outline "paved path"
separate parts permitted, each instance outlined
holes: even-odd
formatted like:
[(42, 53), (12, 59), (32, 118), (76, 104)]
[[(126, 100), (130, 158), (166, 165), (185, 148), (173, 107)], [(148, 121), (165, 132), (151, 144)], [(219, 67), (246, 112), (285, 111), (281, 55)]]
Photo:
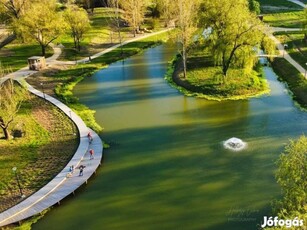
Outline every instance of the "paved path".
[[(30, 85), (23, 82), (26, 77), (37, 72), (29, 70), (27, 66), (23, 68), (0, 79), (0, 85), (9, 78), (12, 78), (27, 85), (29, 91), (34, 94), (49, 101), (63, 111), (66, 115), (70, 117), (77, 127), (80, 135), (80, 144), (75, 154), (71, 160), (59, 174), (50, 182), (38, 191), (15, 206), (1, 213), (0, 214), (0, 227), (25, 219), (37, 214), (59, 202), (64, 198), (72, 193), (89, 179), (99, 166), (103, 155), (103, 147), (102, 142), (98, 135), (93, 131), (91, 130), (93, 137), (93, 141), (90, 145), (88, 140), (87, 135), (90, 130), (86, 126), (82, 119), (67, 106), (56, 99), (35, 89)], [(57, 59), (61, 54), (61, 47), (53, 45), (51, 45), (54, 50), (54, 55), (46, 59), (47, 65), (60, 64), (76, 64), (76, 62), (71, 62), (57, 61)], [(75, 170), (71, 177), (67, 177), (70, 165), (74, 165), (76, 169), (80, 165), (85, 165), (84, 174), (83, 176), (78, 176), (78, 170)], [(169, 30), (166, 30), (150, 34), (132, 39), (123, 43), (123, 45), (135, 41), (155, 35), (158, 35)], [(118, 44), (92, 56), (92, 59), (96, 58), (121, 46)], [(95, 153), (94, 159), (90, 160), (88, 151), (91, 147)], [(83, 63), (88, 61), (88, 59), (78, 60), (77, 63)]]
[[(47, 64), (51, 65), (56, 64), (60, 64), (69, 65), (80, 64), (89, 62), (89, 58), (85, 58), (80, 60), (74, 61), (60, 61), (56, 60), (61, 54), (61, 45), (57, 46), (56, 46), (52, 44), (53, 45), (51, 45), (54, 50), (54, 55), (51, 57), (46, 59), (47, 63)], [(146, 35), (141, 35), (132, 39), (122, 42), (122, 45), (125, 45), (129, 43), (137, 41), (143, 39), (153, 36), (158, 35), (165, 32), (172, 30), (172, 28), (168, 29), (152, 33), (144, 34)], [(99, 57), (107, 53), (112, 51), (121, 46), (120, 44), (117, 44), (91, 56), (91, 59), (94, 59)]]
[[(50, 182), (38, 191), (17, 205), (5, 211), (0, 214), (0, 227), (25, 219), (41, 212), (47, 208), (59, 202), (64, 198), (75, 191), (79, 187), (87, 181), (96, 170), (100, 164), (103, 153), (102, 141), (95, 132), (91, 131), (94, 139), (90, 145), (88, 140), (87, 135), (90, 130), (86, 126), (82, 119), (67, 106), (56, 99), (35, 89), (30, 85), (26, 83), (30, 92), (40, 97), (45, 99), (53, 104), (63, 111), (66, 115), (70, 117), (77, 127), (80, 135), (80, 141), (79, 146), (75, 154), (70, 161), (60, 173)], [(77, 170), (72, 174), (72, 177), (68, 178), (66, 176), (69, 171), (69, 166), (73, 165), (77, 168), (81, 164), (86, 166), (84, 172), (84, 176), (80, 177), (79, 178)], [(16, 80), (20, 82), (23, 81), (24, 77), (34, 73), (34, 71), (30, 71), (26, 69), (23, 69), (12, 74)], [(89, 161), (89, 156), (88, 151), (91, 147), (95, 153), (95, 159)], [(1, 79), (0, 83), (2, 82), (12, 76), (8, 76), (5, 78)]]
[(300, 1), (296, 0), (289, 0), (287, 1), (292, 2), (304, 8), (307, 8), (307, 5)]
[[(307, 65), (304, 67), (303, 67), (292, 58), (287, 51), (284, 46), (272, 33), (273, 30), (273, 32), (282, 31), (290, 31), (290, 29), (288, 28), (282, 28), (278, 27), (276, 28), (272, 27), (271, 30), (266, 32), (269, 37), (274, 41), (279, 51), (280, 56), (282, 56), (291, 64), (307, 79), (306, 71), (307, 69)], [(297, 31), (301, 29), (297, 28), (292, 28), (291, 32), (292, 31)]]

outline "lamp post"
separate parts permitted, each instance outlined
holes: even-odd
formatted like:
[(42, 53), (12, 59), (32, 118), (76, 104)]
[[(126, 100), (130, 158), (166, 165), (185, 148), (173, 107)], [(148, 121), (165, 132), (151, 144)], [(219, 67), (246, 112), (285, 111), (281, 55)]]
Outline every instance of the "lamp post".
[(42, 83), (40, 83), (42, 90), (44, 99), (46, 99), (45, 96), (44, 88), (44, 84)]
[(285, 56), (285, 51), (288, 46), (287, 44), (284, 44), (283, 57)]
[(17, 171), (17, 167), (13, 167), (12, 170), (14, 172), (15, 176), (18, 186), (20, 193), (21, 198), (24, 198), (25, 196), (23, 193), (20, 183), (19, 178)]
[[(72, 117), (72, 112), (73, 111), (69, 110), (69, 115), (72, 122), (73, 122)], [(76, 134), (74, 131), (74, 125), (72, 124), (73, 135), (77, 135)]]

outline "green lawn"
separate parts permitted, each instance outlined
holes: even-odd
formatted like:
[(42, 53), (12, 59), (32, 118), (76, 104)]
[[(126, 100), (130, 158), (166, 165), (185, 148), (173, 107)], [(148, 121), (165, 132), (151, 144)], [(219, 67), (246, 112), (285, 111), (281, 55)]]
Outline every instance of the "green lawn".
[(36, 191), (58, 174), (72, 157), (78, 145), (78, 135), (72, 135), (78, 132), (69, 118), (55, 107), (32, 95), (27, 102), (23, 104), (16, 118), (12, 124), (10, 130), (23, 130), (24, 136), (20, 138), (15, 138), (8, 141), (3, 139), (2, 131), (0, 131), (0, 172), (1, 176), (0, 183), (0, 212), (20, 201), (19, 192), (15, 177), (12, 171), (12, 167), (17, 167), (20, 178), (20, 183), (23, 190), (24, 194), (29, 195)]
[[(16, 40), (16, 41), (8, 45), (1, 49), (0, 50), (0, 61), (3, 67), (10, 70), (12, 72), (16, 71), (23, 67), (27, 66), (27, 59), (32, 56), (41, 56), (41, 48), (39, 45), (33, 44), (23, 44), (18, 40)], [(51, 48), (47, 48), (46, 53), (46, 57), (48, 57), (52, 55), (53, 54), (53, 50)]]
[[(88, 57), (103, 50), (108, 47), (117, 43), (119, 43), (118, 33), (114, 31), (112, 32), (110, 25), (113, 19), (114, 14), (111, 9), (105, 8), (95, 8), (94, 14), (90, 15), (91, 25), (91, 29), (84, 35), (84, 39), (81, 43), (81, 48), (80, 52), (75, 50), (73, 40), (68, 33), (58, 38), (56, 42), (63, 44), (65, 47), (64, 51), (60, 58), (62, 60), (76, 60)], [(127, 27), (123, 27), (121, 30), (122, 41), (124, 41), (132, 38), (133, 36), (131, 32), (131, 29)], [(143, 26), (148, 28), (149, 26), (148, 22), (151, 20), (146, 19)], [(159, 29), (159, 26), (155, 29)]]
[(283, 27), (296, 28), (300, 28), (302, 27), (303, 17), (303, 11), (293, 11), (291, 12), (278, 13), (272, 14), (268, 14), (264, 15), (264, 22), (267, 23), (272, 26), (277, 27)]

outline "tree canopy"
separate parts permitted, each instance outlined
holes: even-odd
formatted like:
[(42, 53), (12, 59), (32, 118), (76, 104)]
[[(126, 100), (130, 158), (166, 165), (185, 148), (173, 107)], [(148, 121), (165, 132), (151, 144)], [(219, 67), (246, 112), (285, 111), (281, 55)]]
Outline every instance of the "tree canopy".
[(56, 0), (40, 0), (42, 1), (32, 3), (27, 10), (27, 13), (20, 17), (18, 21), (15, 19), (15, 26), (18, 30), (24, 37), (34, 39), (41, 47), (42, 51), (42, 55), (45, 56), (46, 47), (62, 33), (66, 26), (62, 17), (62, 13), (57, 11), (56, 4)]
[(294, 212), (305, 213), (307, 206), (307, 193), (306, 195), (307, 187), (307, 136), (302, 136), (296, 141), (291, 141), (289, 145), (285, 149), (284, 153), (280, 157), (277, 163), (278, 167), (276, 174), (277, 181), (281, 187), (283, 194), (283, 199), (281, 203), (281, 212), (285, 215), (290, 215)]
[(217, 64), (222, 66), (222, 72), (226, 80), (228, 70), (231, 66), (236, 67), (247, 67), (253, 66), (251, 62), (254, 62), (255, 48), (258, 47), (264, 37), (263, 32), (262, 23), (256, 16), (249, 11), (248, 2), (244, 0), (233, 1), (223, 0), (218, 1), (204, 0), (202, 19), (202, 24), (204, 28), (212, 28), (212, 32), (210, 35), (207, 43)]
[(124, 11), (123, 15), (124, 19), (128, 22), (129, 26), (131, 26), (133, 30), (134, 35), (135, 37), (137, 32), (138, 34), (140, 29), (141, 24), (144, 20), (146, 7), (148, 6), (148, 1), (146, 0), (120, 0), (119, 2), (121, 7)]
[(80, 43), (83, 38), (84, 33), (90, 28), (90, 23), (87, 12), (83, 9), (75, 5), (68, 5), (68, 6), (64, 13), (64, 17), (65, 21), (68, 25), (71, 35), (74, 41), (74, 45), (80, 52)]

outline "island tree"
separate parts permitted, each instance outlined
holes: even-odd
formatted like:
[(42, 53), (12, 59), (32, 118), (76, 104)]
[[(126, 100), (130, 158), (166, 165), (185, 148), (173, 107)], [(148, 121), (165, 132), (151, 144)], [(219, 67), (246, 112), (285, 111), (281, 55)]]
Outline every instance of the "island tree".
[[(197, 0), (186, 1), (184, 0), (176, 0), (175, 2), (176, 8), (175, 8), (177, 13), (176, 16), (177, 16), (176, 29), (177, 41), (179, 44), (179, 54), (180, 54), (182, 58), (183, 70), (184, 78), (186, 78), (187, 73), (187, 56), (189, 48), (193, 42), (193, 38), (197, 29), (197, 14), (199, 10), (200, 2)], [(174, 7), (173, 6), (172, 3), (170, 6)]]
[(28, 9), (26, 14), (20, 17), (20, 19), (14, 24), (18, 28), (20, 32), (24, 37), (33, 39), (41, 46), (42, 54), (44, 57), (46, 53), (46, 47), (60, 35), (61, 35), (65, 28), (65, 24), (62, 15), (62, 13), (57, 11), (56, 4), (56, 0), (40, 0), (42, 1), (32, 3)]
[(3, 132), (5, 139), (10, 139), (10, 137), (9, 128), (12, 123), (14, 120), (18, 112), (23, 101), (27, 99), (27, 91), (23, 86), (15, 85), (13, 81), (13, 80), (10, 79), (6, 81), (0, 86), (1, 95), (0, 93), (0, 126)]
[(216, 63), (217, 64), (222, 66), (222, 71), (224, 78), (224, 82), (226, 81), (227, 73), (231, 66), (245, 68), (251, 67), (255, 56), (255, 48), (259, 46), (264, 36), (262, 23), (256, 16), (256, 14), (250, 12), (247, 0), (230, 1), (228, 0), (213, 1), (209, 0), (205, 0), (203, 7), (203, 28), (212, 28), (212, 32), (207, 40), (207, 44), (211, 51)]
[(74, 47), (80, 51), (81, 45), (80, 47), (80, 42), (81, 42), (86, 31), (88, 31), (90, 27), (90, 23), (87, 12), (83, 9), (75, 5), (68, 5), (67, 8), (64, 13), (64, 17), (65, 21), (68, 25), (70, 32), (72, 39), (73, 37), (74, 43)]

